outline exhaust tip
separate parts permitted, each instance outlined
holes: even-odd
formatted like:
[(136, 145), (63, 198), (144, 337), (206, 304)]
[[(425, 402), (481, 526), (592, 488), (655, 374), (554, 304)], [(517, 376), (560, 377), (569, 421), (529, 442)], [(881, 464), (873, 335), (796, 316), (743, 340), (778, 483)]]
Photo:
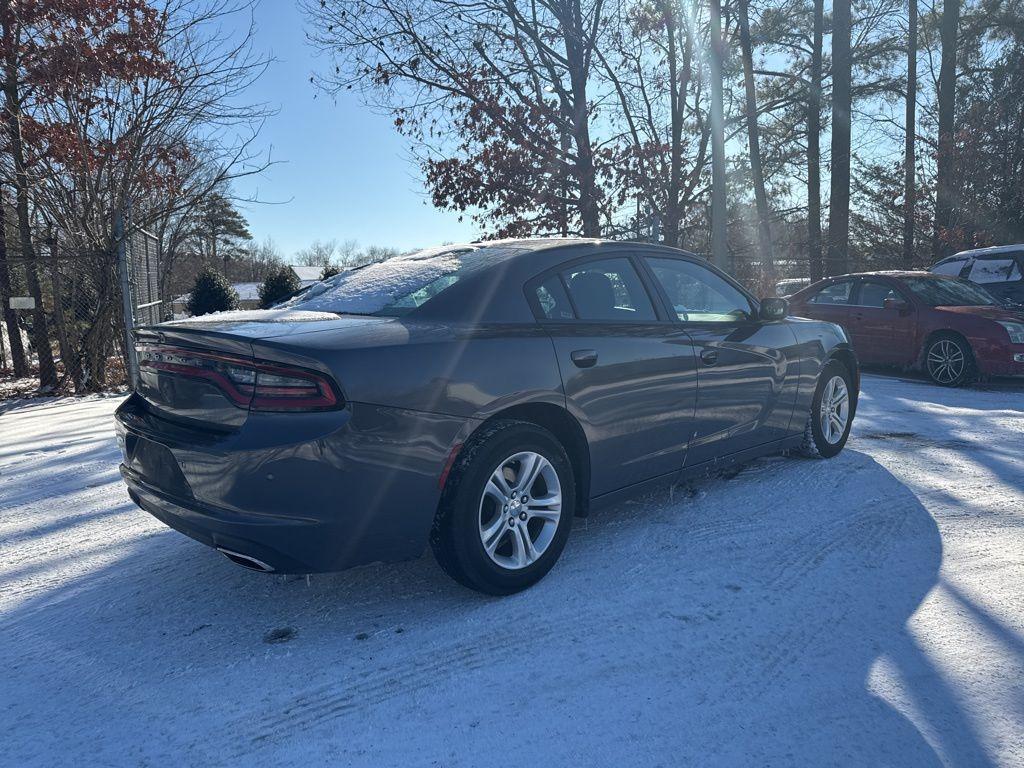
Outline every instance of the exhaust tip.
[(254, 557), (219, 547), (216, 549), (226, 556), (232, 562), (248, 569), (266, 573), (270, 573), (274, 571), (273, 567)]

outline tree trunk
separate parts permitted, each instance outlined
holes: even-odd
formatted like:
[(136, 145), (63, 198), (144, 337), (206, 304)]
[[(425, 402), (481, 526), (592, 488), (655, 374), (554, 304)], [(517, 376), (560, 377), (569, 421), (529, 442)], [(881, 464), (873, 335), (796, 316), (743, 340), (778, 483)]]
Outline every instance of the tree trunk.
[(771, 216), (766, 195), (759, 143), (759, 129), (752, 55), (752, 45), (749, 27), (748, 0), (739, 0), (740, 38), (744, 73), (746, 119), (750, 162), (758, 219), (758, 249), (762, 272), (769, 274), (774, 273), (770, 220)]
[(813, 19), (813, 35), (808, 96), (807, 133), (808, 252), (809, 276), (812, 282), (822, 279), (824, 272), (822, 257), (820, 147), (822, 86), (822, 64), (824, 0), (814, 0)]
[(588, 65), (589, 56), (582, 43), (588, 34), (584, 26), (579, 4), (573, 2), (569, 22), (564, 25), (564, 36), (572, 102), (570, 106), (572, 132), (576, 150), (576, 176), (579, 189), (579, 211), (583, 237), (599, 237), (601, 232), (600, 215), (595, 165), (589, 132), (589, 119), (587, 97)]
[(685, 98), (685, 90), (681, 92), (677, 89), (678, 67), (676, 37), (677, 26), (673, 6), (667, 3), (661, 3), (661, 10), (666, 20), (666, 35), (669, 82), (670, 136), (669, 180), (666, 199), (663, 235), (664, 243), (673, 247), (679, 247), (679, 225), (680, 221), (679, 196), (681, 186), (682, 160), (681, 138), (682, 134), (682, 116), (680, 106), (681, 98)]
[(721, 20), (721, 0), (711, 0), (710, 74), (712, 95), (711, 114), (712, 168), (711, 210), (711, 258), (713, 263), (724, 269), (730, 269), (727, 236), (727, 210), (724, 135), (724, 104), (722, 71), (723, 51)]
[(917, 65), (916, 57), (918, 40), (918, 17), (917, 0), (908, 0), (907, 82), (905, 124), (904, 213), (903, 248), (903, 269), (913, 269), (915, 260), (914, 234), (915, 226), (916, 194), (915, 166), (916, 162), (916, 117)]
[(78, 346), (72, 328), (67, 322), (64, 311), (64, 298), (63, 281), (60, 272), (56, 240), (51, 237), (46, 244), (49, 250), (50, 272), (54, 309), (54, 324), (57, 337), (65, 376), (71, 379), (76, 394), (86, 394), (84, 384)]
[(936, 190), (935, 217), (932, 247), (933, 258), (937, 259), (947, 254), (950, 244), (948, 234), (954, 223), (955, 172), (954, 165), (955, 156), (954, 135), (957, 43), (960, 6), (960, 0), (944, 0), (940, 32), (942, 50), (937, 101), (938, 115), (938, 151), (936, 161)]
[(833, 39), (832, 43), (833, 93), (833, 115), (832, 122), (830, 207), (828, 237), (827, 271), (829, 275), (843, 274), (849, 271), (849, 242), (851, 115), (852, 102), (851, 91), (852, 64), (851, 57), (851, 0), (836, 0), (833, 7)]
[(3, 302), (3, 318), (10, 347), (14, 374), (16, 378), (23, 378), (28, 377), (30, 372), (15, 311), (10, 307), (10, 299), (13, 294), (7, 258), (5, 209), (0, 201), (0, 298)]
[(16, 208), (21, 255), (25, 262), (27, 287), (36, 304), (33, 314), (31, 341), (38, 360), (40, 387), (41, 391), (49, 391), (57, 387), (57, 376), (50, 345), (39, 279), (39, 267), (33, 246), (29, 210), (29, 182), (25, 163), (21, 124), (21, 107), (18, 80), (17, 48), (14, 43), (18, 36), (8, 25), (7, 13), (2, 33), (7, 53), (5, 64), (4, 92), (10, 152), (14, 168), (14, 183), (16, 194)]

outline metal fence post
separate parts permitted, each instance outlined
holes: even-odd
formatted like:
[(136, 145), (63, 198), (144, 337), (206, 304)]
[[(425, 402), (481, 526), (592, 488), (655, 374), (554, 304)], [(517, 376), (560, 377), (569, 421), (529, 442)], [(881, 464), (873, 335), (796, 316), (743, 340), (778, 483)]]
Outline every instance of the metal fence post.
[(124, 216), (122, 212), (117, 212), (114, 227), (114, 236), (117, 259), (119, 279), (121, 285), (125, 359), (127, 363), (129, 387), (136, 389), (138, 378), (138, 361), (132, 335), (132, 330), (135, 326), (128, 259), (127, 238), (126, 234)]

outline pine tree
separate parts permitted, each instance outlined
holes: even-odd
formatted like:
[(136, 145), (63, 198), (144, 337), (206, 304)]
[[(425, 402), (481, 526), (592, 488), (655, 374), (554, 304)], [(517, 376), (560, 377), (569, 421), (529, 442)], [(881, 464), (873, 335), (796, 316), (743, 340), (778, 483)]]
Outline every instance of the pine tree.
[(223, 271), (227, 275), (230, 258), (237, 253), (243, 243), (252, 240), (247, 221), (235, 207), (231, 200), (219, 193), (213, 193), (203, 204), (194, 229), (194, 234), (208, 249), (208, 255), (215, 264), (219, 260), (223, 262)]
[(320, 281), (325, 280), (338, 274), (341, 272), (341, 268), (337, 266), (332, 264), (327, 264), (323, 269), (320, 276)]
[(260, 306), (265, 309), (269, 308), (292, 295), (301, 287), (300, 282), (294, 272), (288, 267), (283, 267), (268, 276), (259, 288)]
[(191, 315), (198, 316), (216, 312), (237, 309), (238, 305), (238, 295), (222, 274), (210, 268), (204, 268), (197, 276), (187, 303), (187, 309)]

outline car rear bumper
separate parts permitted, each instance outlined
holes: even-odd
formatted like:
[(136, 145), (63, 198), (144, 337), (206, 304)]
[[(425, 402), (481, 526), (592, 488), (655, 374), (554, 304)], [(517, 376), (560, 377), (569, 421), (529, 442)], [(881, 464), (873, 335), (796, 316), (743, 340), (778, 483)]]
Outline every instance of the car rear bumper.
[(286, 573), (310, 573), (334, 569), (338, 532), (332, 532), (324, 521), (295, 517), (239, 514), (168, 495), (148, 484), (122, 463), (120, 470), (131, 498), (138, 506), (166, 525), (202, 543), (230, 554), (236, 563), (248, 558), (248, 565), (257, 570)]
[(440, 494), (438, 481), (452, 446), (468, 423), (463, 419), (355, 403), (342, 412), (303, 414), (251, 414), (239, 430), (228, 433), (210, 432), (170, 421), (155, 414), (139, 396), (132, 396), (116, 411), (116, 427), (125, 457), (120, 470), (133, 502), (167, 525), (207, 545), (259, 561), (275, 572), (302, 573), (333, 571), (377, 561), (395, 561), (419, 557), (426, 544)]

